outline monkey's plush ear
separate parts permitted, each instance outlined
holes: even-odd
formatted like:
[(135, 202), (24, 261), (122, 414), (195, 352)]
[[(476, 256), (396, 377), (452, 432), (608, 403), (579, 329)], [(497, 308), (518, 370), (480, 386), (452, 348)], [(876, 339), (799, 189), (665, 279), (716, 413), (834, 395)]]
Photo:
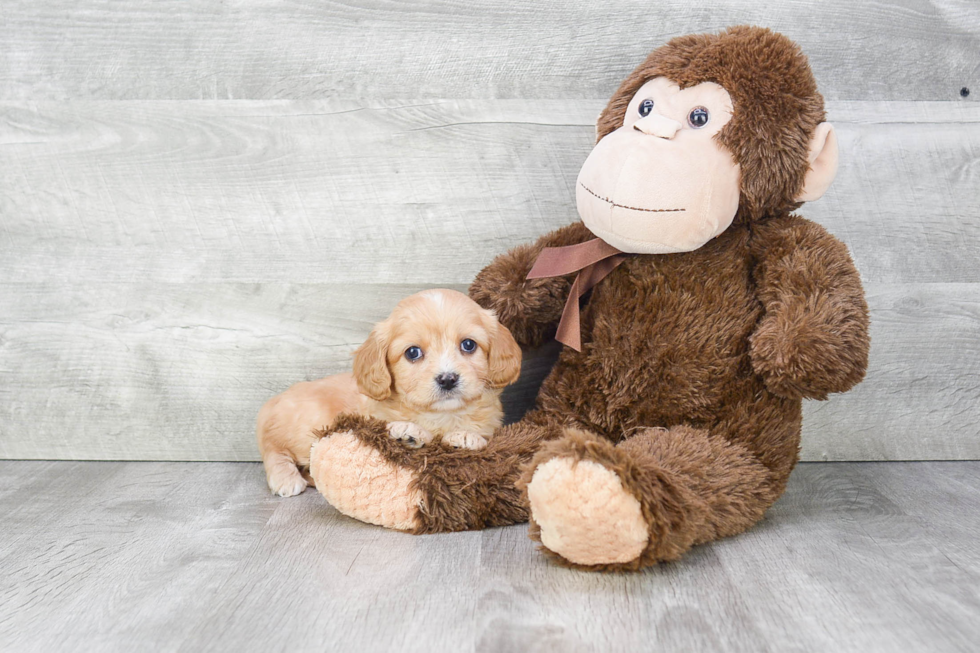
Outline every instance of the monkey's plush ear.
[(494, 388), (501, 388), (513, 383), (518, 379), (521, 369), (522, 353), (520, 347), (508, 329), (497, 321), (495, 316), (487, 310), (487, 328), (490, 339), (488, 357), (488, 384)]
[(383, 401), (391, 395), (391, 389), (392, 379), (387, 366), (388, 334), (388, 322), (382, 322), (375, 326), (365, 342), (354, 352), (353, 372), (359, 391), (377, 401)]
[(838, 164), (838, 146), (835, 133), (831, 124), (824, 122), (819, 124), (815, 130), (809, 146), (808, 162), (809, 168), (806, 174), (802, 192), (795, 199), (801, 202), (812, 201), (820, 198), (828, 189), (836, 175)]

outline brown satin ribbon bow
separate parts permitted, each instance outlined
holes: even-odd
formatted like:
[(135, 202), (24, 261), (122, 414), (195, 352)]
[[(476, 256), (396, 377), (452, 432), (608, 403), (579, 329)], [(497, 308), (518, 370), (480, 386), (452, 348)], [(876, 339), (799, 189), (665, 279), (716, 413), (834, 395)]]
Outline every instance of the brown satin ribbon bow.
[(579, 272), (572, 285), (560, 320), (555, 338), (560, 342), (581, 352), (579, 298), (610, 273), (627, 258), (627, 254), (598, 238), (586, 242), (569, 246), (544, 248), (537, 258), (526, 279), (533, 279), (562, 276), (575, 272)]

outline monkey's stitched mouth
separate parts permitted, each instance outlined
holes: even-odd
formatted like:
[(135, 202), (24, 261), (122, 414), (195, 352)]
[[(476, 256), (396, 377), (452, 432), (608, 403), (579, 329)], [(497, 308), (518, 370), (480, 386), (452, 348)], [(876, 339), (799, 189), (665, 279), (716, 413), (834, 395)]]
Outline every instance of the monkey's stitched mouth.
[(622, 208), (635, 211), (650, 212), (683, 212), (687, 210), (683, 208), (665, 209), (654, 209), (633, 207), (620, 204), (617, 203), (608, 198), (599, 195), (584, 185), (583, 183), (579, 182), (580, 186), (593, 196), (601, 200), (610, 204), (614, 207)]

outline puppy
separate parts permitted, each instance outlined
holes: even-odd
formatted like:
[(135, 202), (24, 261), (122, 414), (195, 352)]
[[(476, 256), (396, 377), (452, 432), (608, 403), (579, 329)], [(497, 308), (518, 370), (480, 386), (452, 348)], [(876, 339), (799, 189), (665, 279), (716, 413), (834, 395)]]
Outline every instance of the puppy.
[(451, 290), (426, 290), (402, 300), (387, 319), (375, 326), (365, 343), (354, 352), (353, 372), (297, 384), (265, 403), (258, 414), (257, 438), (270, 490), (283, 497), (298, 495), (312, 482), (307, 472), (311, 447), (318, 440), (315, 431), (329, 427), (341, 413), (355, 413), (387, 421), (390, 436), (412, 447), (425, 446), (439, 436), (442, 445), (479, 450), (502, 422), (501, 389), (517, 380), (521, 363), (521, 351), (508, 329), (499, 323), (491, 312), (482, 308), (464, 294)]

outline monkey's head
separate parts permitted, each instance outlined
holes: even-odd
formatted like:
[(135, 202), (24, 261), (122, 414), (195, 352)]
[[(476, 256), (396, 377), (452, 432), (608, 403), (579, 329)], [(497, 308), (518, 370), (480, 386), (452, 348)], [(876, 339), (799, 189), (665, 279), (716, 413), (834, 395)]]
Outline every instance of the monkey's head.
[(695, 250), (733, 224), (789, 213), (805, 201), (819, 198), (831, 184), (837, 169), (837, 142), (831, 125), (825, 122), (824, 105), (808, 63), (796, 43), (767, 29), (741, 26), (715, 34), (678, 37), (655, 51), (623, 82), (597, 120), (598, 141), (579, 174), (576, 191), (579, 214), (590, 231), (621, 250), (633, 253), (669, 253)]

